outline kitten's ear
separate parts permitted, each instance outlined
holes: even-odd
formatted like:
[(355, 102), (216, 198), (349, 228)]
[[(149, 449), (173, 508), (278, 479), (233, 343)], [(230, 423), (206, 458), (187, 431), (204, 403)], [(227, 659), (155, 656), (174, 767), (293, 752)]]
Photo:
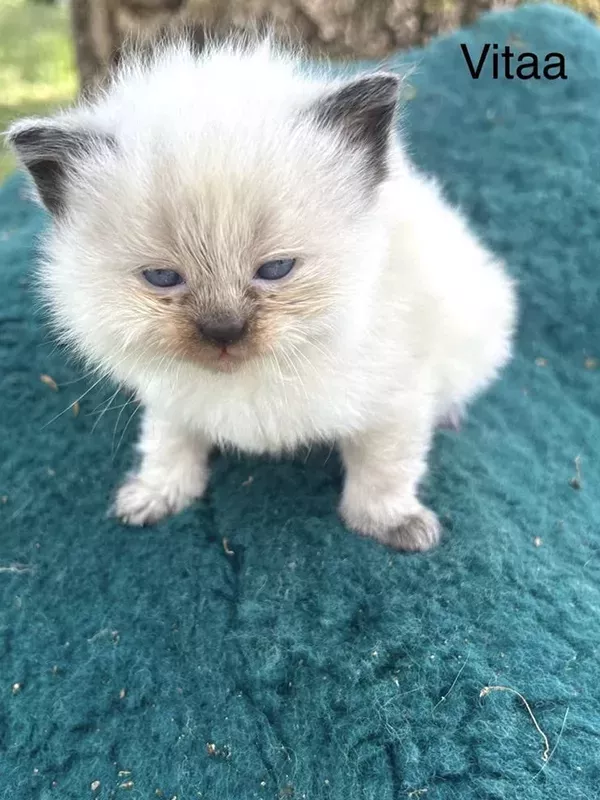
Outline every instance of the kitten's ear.
[(13, 124), (6, 133), (6, 138), (16, 153), (21, 164), (27, 169), (33, 180), (41, 202), (53, 215), (58, 216), (64, 211), (66, 182), (70, 171), (82, 160), (103, 148), (115, 149), (115, 141), (109, 135), (72, 126), (53, 119), (26, 119)]
[(356, 79), (320, 98), (313, 108), (318, 124), (339, 131), (354, 146), (363, 148), (368, 156), (375, 174), (375, 179), (380, 180), (385, 177), (387, 152), (398, 98), (400, 80), (397, 75), (386, 73), (373, 73)]

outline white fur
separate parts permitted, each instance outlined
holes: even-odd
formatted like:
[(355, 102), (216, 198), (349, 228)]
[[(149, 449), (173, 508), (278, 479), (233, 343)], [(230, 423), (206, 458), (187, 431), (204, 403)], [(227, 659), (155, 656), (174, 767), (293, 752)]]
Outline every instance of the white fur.
[[(508, 359), (515, 316), (515, 292), (500, 263), (478, 242), (459, 213), (447, 204), (436, 185), (413, 169), (399, 145), (390, 147), (390, 174), (367, 209), (358, 186), (366, 166), (339, 138), (296, 121), (297, 113), (329, 89), (325, 78), (304, 75), (293, 61), (264, 45), (256, 50), (213, 49), (197, 60), (182, 47), (165, 51), (150, 70), (131, 64), (97, 103), (71, 111), (56, 124), (88, 127), (115, 135), (122, 154), (117, 162), (105, 151), (90, 159), (71, 180), (68, 217), (58, 222), (48, 240), (41, 280), (60, 333), (88, 359), (137, 392), (147, 408), (141, 443), (142, 461), (139, 473), (117, 495), (117, 513), (131, 523), (145, 523), (181, 508), (204, 491), (208, 450), (212, 444), (254, 452), (277, 453), (317, 441), (335, 441), (340, 447), (348, 474), (340, 511), (351, 527), (401, 549), (425, 549), (437, 541), (440, 529), (434, 515), (422, 507), (415, 496), (436, 424), (487, 386)], [(167, 258), (157, 228), (164, 219), (183, 247), (195, 241), (196, 227), (209, 225), (215, 234), (213, 256), (222, 268), (223, 282), (214, 284), (215, 297), (234, 296), (227, 270), (253, 223), (248, 211), (257, 206), (268, 207), (273, 251), (300, 251), (327, 299), (320, 314), (300, 325), (281, 323), (273, 353), (250, 361), (231, 373), (211, 372), (193, 364), (164, 358), (152, 340), (151, 326), (123, 288), (139, 265)]]

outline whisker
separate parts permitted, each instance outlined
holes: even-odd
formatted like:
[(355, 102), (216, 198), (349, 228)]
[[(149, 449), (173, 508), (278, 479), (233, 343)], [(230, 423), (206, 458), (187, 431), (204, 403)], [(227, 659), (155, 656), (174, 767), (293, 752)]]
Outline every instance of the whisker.
[(286, 387), (286, 381), (277, 356), (277, 353), (274, 347), (270, 345), (269, 348), (269, 355), (270, 359), (276, 367), (278, 376), (279, 376), (284, 396), (284, 401), (287, 405), (288, 403)]
[(285, 351), (281, 351), (281, 354), (294, 373), (302, 390), (304, 393), (307, 401), (309, 400), (309, 396), (304, 382), (299, 372), (297, 366), (293, 362), (292, 358)]
[(111, 452), (114, 445), (114, 439), (116, 435), (120, 421), (121, 417), (125, 410), (129, 405), (137, 403), (139, 404), (139, 400), (134, 396), (130, 398), (123, 404), (120, 407), (119, 413), (117, 417), (113, 431), (113, 435), (111, 447)]
[(106, 380), (110, 377), (108, 374), (104, 374), (95, 382), (78, 398), (70, 404), (62, 411), (56, 415), (48, 422), (42, 426), (42, 431), (71, 409), (83, 399), (99, 384), (104, 380)]
[(92, 425), (91, 433), (93, 433), (97, 426), (111, 406), (111, 404), (118, 394), (121, 388), (121, 384), (119, 384), (116, 389), (114, 393), (109, 397), (108, 403), (105, 403), (104, 407), (100, 413), (93, 426)]
[[(307, 364), (313, 371), (318, 377), (320, 374), (316, 367), (305, 354), (299, 348), (291, 342), (287, 344), (291, 349), (293, 353), (297, 358), (301, 359), (303, 363)], [(302, 380), (297, 368), (295, 370), (299, 380)]]
[(69, 381), (59, 382), (58, 384), (59, 388), (62, 388), (73, 385), (82, 381), (86, 379), (90, 376), (98, 373), (99, 367), (94, 367), (94, 368), (85, 373), (81, 376), (75, 379)]
[[(133, 402), (135, 398), (129, 398), (125, 403), (114, 405), (108, 409), (96, 410), (88, 412), (87, 416), (92, 416), (105, 413), (108, 410), (112, 411), (116, 411), (120, 409), (125, 407)], [(119, 391), (120, 391), (122, 387), (119, 387)]]
[[(116, 425), (113, 437), (113, 443), (112, 456), (113, 460), (117, 454), (125, 436), (127, 430), (134, 417), (142, 407), (142, 404), (140, 400), (133, 412), (130, 416), (122, 432), (115, 450), (114, 445), (114, 438), (117, 430)], [(157, 366), (148, 382), (148, 384), (152, 382), (164, 364), (168, 356), (165, 355), (160, 358)], [(173, 354), (167, 364), (166, 369), (168, 370), (175, 360), (175, 356)], [(122, 411), (121, 411), (117, 420), (117, 425), (122, 412)]]
[[(93, 372), (101, 372), (100, 378), (96, 381), (83, 393), (74, 401), (65, 408), (65, 409), (55, 416), (42, 426), (42, 431), (78, 404), (97, 386), (103, 381), (110, 378), (110, 371), (105, 369), (104, 373), (102, 366), (98, 366)], [(119, 366), (125, 359), (127, 356), (126, 353), (116, 365), (115, 368)]]
[[(123, 440), (126, 432), (131, 422), (141, 407), (141, 403), (136, 406), (133, 412), (130, 416), (122, 432), (116, 448), (112, 450), (111, 455), (112, 460), (116, 456)], [(114, 434), (113, 436), (113, 445), (114, 443)]]
[(319, 346), (316, 342), (312, 341), (310, 345), (325, 357), (323, 358), (330, 359), (331, 357), (331, 352), (325, 350)]
[[(140, 408), (141, 404), (137, 396), (133, 396), (121, 407), (114, 426), (111, 447), (111, 457), (113, 458), (117, 453), (126, 431), (132, 419)], [(115, 450), (114, 443), (121, 417), (128, 405), (137, 402), (138, 404), (136, 408), (129, 418), (122, 433), (117, 446)], [(149, 348), (146, 348), (136, 361), (127, 375), (125, 379), (126, 381), (134, 368), (138, 365)], [(159, 361), (159, 366), (164, 358)]]

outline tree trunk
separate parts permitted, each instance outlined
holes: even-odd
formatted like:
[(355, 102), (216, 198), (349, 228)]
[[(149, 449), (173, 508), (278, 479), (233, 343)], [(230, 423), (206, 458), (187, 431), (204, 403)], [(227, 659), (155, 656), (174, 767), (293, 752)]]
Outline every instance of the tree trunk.
[(217, 34), (233, 29), (256, 29), (268, 25), (291, 38), (302, 42), (315, 54), (344, 57), (381, 58), (396, 50), (423, 44), (432, 36), (470, 22), (484, 9), (515, 6), (519, 0), (72, 0), (72, 18), (78, 65), (82, 88), (86, 89), (103, 80), (127, 39), (149, 40), (162, 31), (186, 25), (194, 31), (198, 42), (202, 44), (206, 31)]

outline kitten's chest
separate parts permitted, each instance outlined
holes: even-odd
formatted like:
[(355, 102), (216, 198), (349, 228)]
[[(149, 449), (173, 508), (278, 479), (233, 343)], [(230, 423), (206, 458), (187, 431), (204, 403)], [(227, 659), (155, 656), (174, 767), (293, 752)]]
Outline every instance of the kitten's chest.
[(180, 415), (188, 426), (201, 430), (214, 443), (221, 446), (238, 448), (244, 451), (273, 453), (294, 449), (313, 442), (334, 440), (356, 428), (361, 414), (356, 392), (347, 378), (332, 375), (326, 380), (266, 380), (261, 383), (208, 380), (194, 386), (179, 387), (177, 404)]

